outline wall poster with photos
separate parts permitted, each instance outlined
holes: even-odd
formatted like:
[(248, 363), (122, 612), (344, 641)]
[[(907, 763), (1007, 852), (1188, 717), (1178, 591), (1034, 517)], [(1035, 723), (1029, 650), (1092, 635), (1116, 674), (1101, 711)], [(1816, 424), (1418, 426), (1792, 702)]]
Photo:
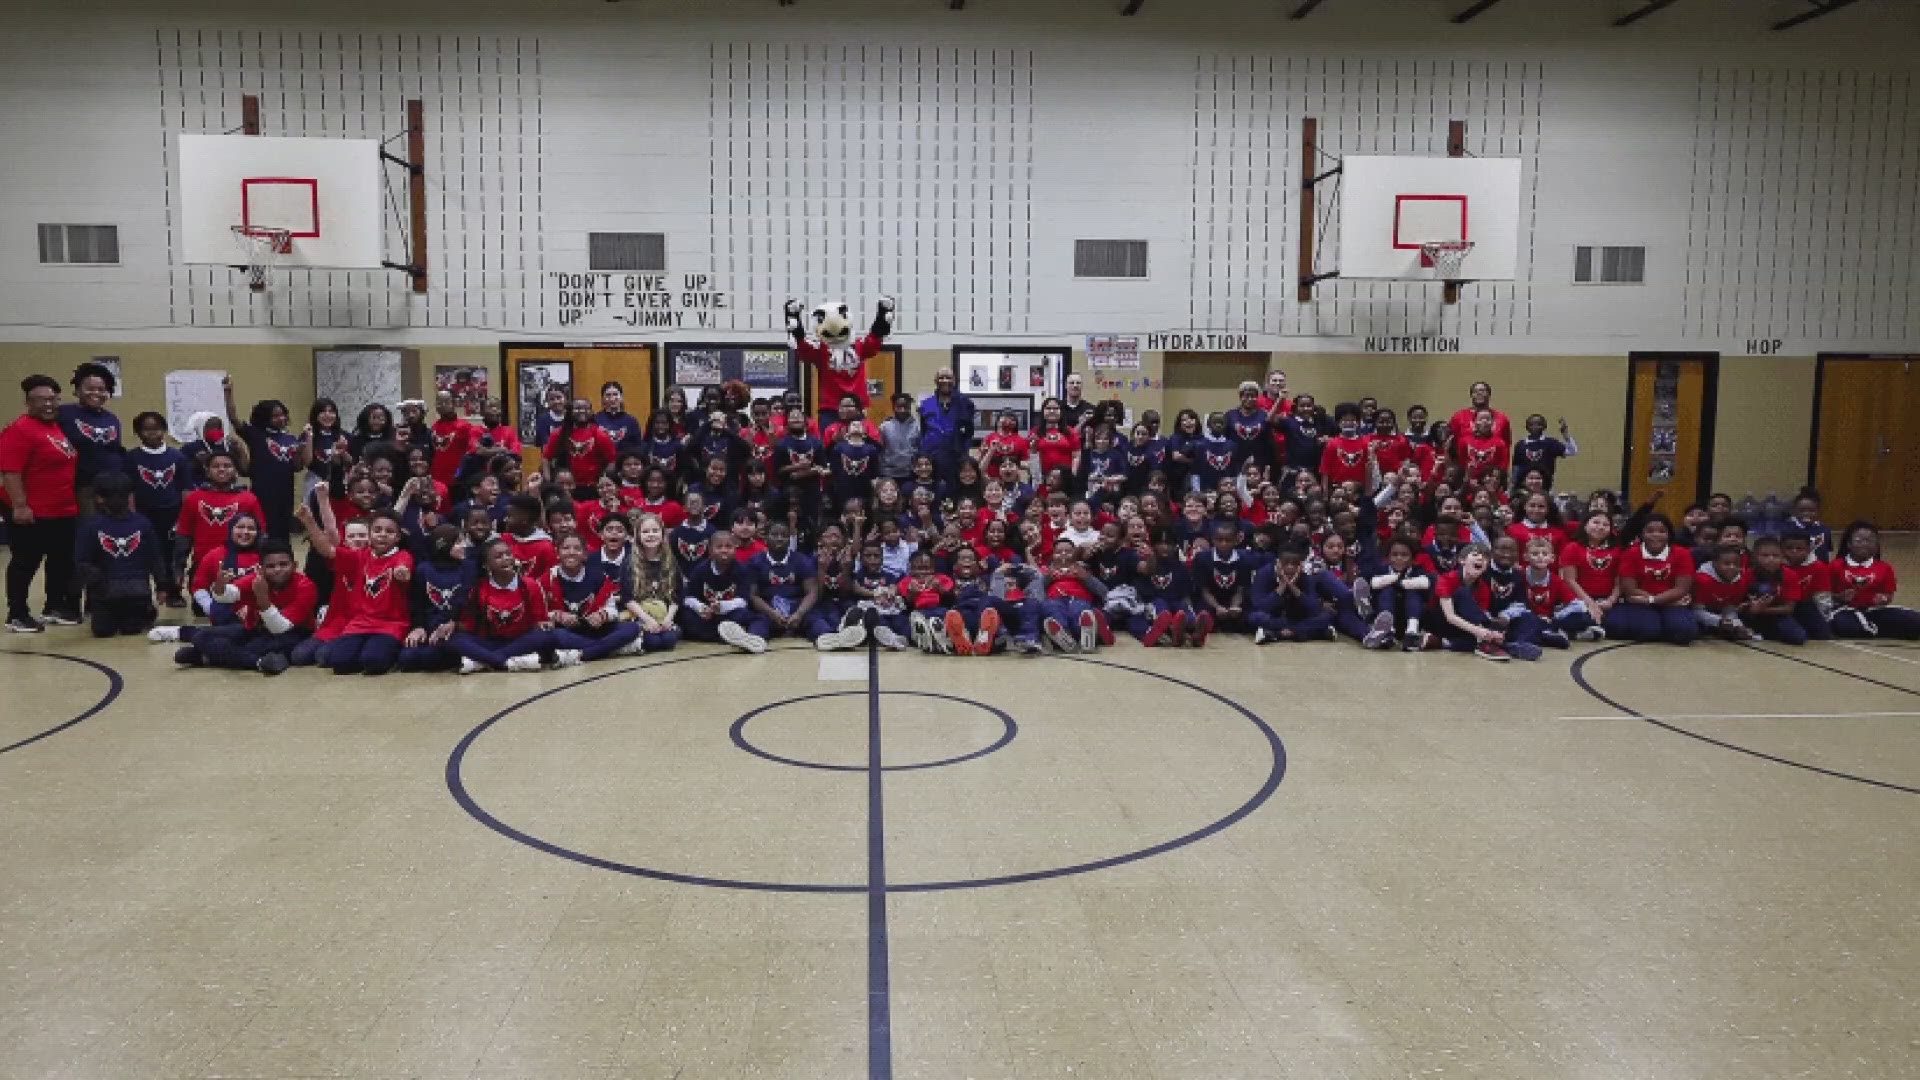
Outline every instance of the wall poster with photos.
[(515, 367), (516, 388), (514, 425), (522, 442), (528, 446), (537, 446), (537, 415), (543, 408), (548, 391), (558, 388), (569, 401), (572, 397), (573, 364), (566, 360), (535, 360), (519, 360)]
[(1671, 361), (1661, 361), (1656, 369), (1648, 478), (1651, 483), (1670, 483), (1674, 480), (1678, 446), (1677, 407), (1680, 373), (1679, 364)]
[(1017, 430), (1024, 432), (1031, 429), (1038, 413), (1031, 396), (1026, 394), (968, 394), (976, 406), (975, 444), (982, 442), (988, 434), (997, 430), (1000, 416), (1010, 413), (1015, 417)]
[(725, 344), (726, 343), (667, 343), (664, 353), (664, 381), (666, 386), (684, 388), (691, 404), (697, 401), (701, 390), (734, 381), (745, 382), (754, 399), (775, 398), (800, 387), (799, 361), (790, 347), (776, 343)]
[(985, 395), (1019, 395), (1029, 399), (1032, 412), (1036, 416), (1045, 398), (1061, 396), (1066, 376), (1071, 368), (1072, 349), (1066, 346), (989, 346), (953, 346), (953, 368), (960, 392), (976, 398)]

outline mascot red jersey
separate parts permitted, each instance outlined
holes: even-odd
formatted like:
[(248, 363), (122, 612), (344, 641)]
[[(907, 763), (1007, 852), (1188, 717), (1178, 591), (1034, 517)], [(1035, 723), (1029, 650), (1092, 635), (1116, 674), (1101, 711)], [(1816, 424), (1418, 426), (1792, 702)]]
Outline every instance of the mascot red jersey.
[(843, 302), (829, 302), (815, 307), (811, 313), (813, 337), (809, 338), (804, 309), (799, 300), (789, 300), (785, 306), (787, 328), (794, 340), (797, 356), (817, 370), (821, 390), (818, 406), (822, 412), (834, 412), (843, 396), (853, 395), (864, 410), (870, 405), (866, 362), (879, 353), (886, 338), (891, 332), (895, 301), (884, 297), (879, 303), (874, 320), (866, 336), (853, 340), (848, 306)]

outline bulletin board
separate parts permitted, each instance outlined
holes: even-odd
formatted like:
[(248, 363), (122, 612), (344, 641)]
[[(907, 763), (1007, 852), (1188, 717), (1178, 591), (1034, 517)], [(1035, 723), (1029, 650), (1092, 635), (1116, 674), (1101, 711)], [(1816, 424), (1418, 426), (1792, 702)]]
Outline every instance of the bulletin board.
[(1065, 377), (1071, 370), (1072, 346), (981, 346), (953, 346), (953, 368), (959, 392), (969, 395), (1022, 395), (1030, 397), (1035, 415), (1046, 398), (1062, 396)]
[(801, 386), (798, 358), (786, 343), (736, 343), (688, 342), (667, 344), (664, 348), (664, 362), (661, 378), (664, 389), (678, 386), (686, 390), (689, 401), (697, 400), (700, 391), (709, 386), (717, 387), (731, 381), (742, 381), (748, 386), (754, 399), (775, 398)]

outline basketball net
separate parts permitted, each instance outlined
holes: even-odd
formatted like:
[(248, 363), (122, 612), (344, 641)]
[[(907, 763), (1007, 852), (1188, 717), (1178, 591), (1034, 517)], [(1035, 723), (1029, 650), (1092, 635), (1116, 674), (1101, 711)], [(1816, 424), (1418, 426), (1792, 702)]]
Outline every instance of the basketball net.
[(1437, 277), (1442, 280), (1459, 280), (1463, 262), (1475, 245), (1469, 241), (1424, 242), (1421, 246), (1421, 266), (1434, 268), (1437, 272)]
[(277, 264), (279, 257), (291, 251), (292, 234), (290, 230), (261, 228), (241, 225), (230, 227), (236, 244), (240, 248), (249, 280), (249, 288), (256, 293), (267, 290), (268, 272)]

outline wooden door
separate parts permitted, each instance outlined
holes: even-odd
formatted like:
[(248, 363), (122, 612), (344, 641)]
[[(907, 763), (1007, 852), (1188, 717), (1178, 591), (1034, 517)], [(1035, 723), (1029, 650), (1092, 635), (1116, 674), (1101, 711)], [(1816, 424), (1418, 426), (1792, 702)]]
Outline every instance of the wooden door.
[[(530, 415), (542, 407), (539, 401), (523, 401), (523, 365), (566, 363), (570, 377), (570, 397), (586, 399), (599, 409), (601, 387), (608, 382), (621, 382), (627, 409), (644, 427), (655, 405), (655, 349), (649, 345), (566, 346), (530, 344), (510, 344), (502, 347), (507, 414), (519, 426), (524, 415)], [(523, 432), (523, 464), (530, 471), (538, 467), (540, 451)]]
[[(901, 345), (886, 345), (867, 364), (870, 400), (866, 415), (876, 425), (892, 416), (891, 397), (903, 388), (903, 355)], [(837, 402), (822, 401), (818, 377), (818, 369), (807, 364), (804, 376), (807, 400), (812, 403), (812, 412), (818, 413), (837, 409)], [(927, 386), (926, 393), (932, 393), (932, 386)]]
[(1822, 356), (1819, 363), (1811, 481), (1823, 494), (1825, 519), (1837, 525), (1857, 519), (1871, 520), (1890, 530), (1920, 528), (1920, 427), (1920, 357)]
[(1223, 412), (1239, 407), (1238, 385), (1246, 381), (1263, 383), (1270, 361), (1270, 354), (1237, 352), (1169, 352), (1165, 357), (1162, 413), (1170, 427), (1173, 419), (1182, 408), (1192, 408), (1204, 418), (1209, 412)]
[(1690, 503), (1706, 499), (1712, 440), (1712, 388), (1717, 377), (1717, 355), (1683, 354), (1649, 354), (1630, 357), (1628, 450), (1623, 485), (1631, 508), (1658, 497), (1657, 510), (1677, 518)]

